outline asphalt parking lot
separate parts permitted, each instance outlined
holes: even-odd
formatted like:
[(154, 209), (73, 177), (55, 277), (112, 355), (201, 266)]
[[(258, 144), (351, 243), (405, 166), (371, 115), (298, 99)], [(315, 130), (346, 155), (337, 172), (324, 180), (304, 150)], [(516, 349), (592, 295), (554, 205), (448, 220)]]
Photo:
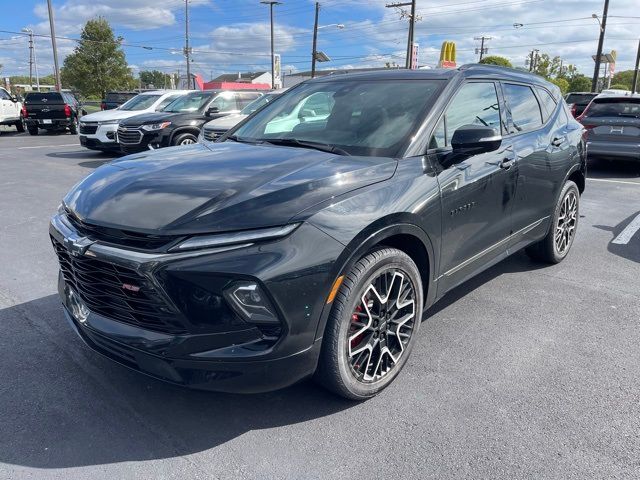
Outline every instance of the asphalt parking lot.
[(56, 293), (57, 265), (47, 234), (48, 219), (72, 184), (114, 157), (81, 149), (76, 136), (43, 134), (33, 137), (0, 127), (0, 326), (0, 479), (31, 478), (98, 479), (145, 478), (216, 478), (229, 479), (404, 478), (536, 478), (640, 478), (640, 231), (625, 243), (613, 241), (640, 212), (640, 165), (619, 165), (601, 161), (591, 165), (575, 244), (568, 258), (558, 266), (540, 266), (519, 253), (460, 287), (427, 312), (414, 353), (397, 381), (379, 396), (362, 404), (340, 400), (308, 381), (271, 394), (244, 396), (190, 391), (161, 383), (116, 365), (86, 348), (66, 324)]

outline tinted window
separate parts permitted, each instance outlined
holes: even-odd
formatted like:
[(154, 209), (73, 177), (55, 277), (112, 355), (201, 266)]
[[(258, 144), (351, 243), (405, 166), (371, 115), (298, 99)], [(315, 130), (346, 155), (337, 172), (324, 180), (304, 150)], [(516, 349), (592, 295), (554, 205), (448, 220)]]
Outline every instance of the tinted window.
[(277, 95), (273, 94), (268, 94), (258, 98), (251, 102), (242, 109), (241, 114), (248, 115), (252, 113), (277, 97)]
[(239, 109), (238, 108), (236, 102), (237, 94), (232, 92), (223, 92), (214, 99), (209, 106), (209, 108), (214, 107), (218, 108), (219, 112), (225, 112)]
[(567, 95), (566, 100), (567, 103), (574, 104), (572, 103), (586, 105), (595, 97), (595, 94), (585, 94), (575, 93), (571, 93)]
[(557, 104), (556, 102), (548, 91), (542, 88), (536, 88), (539, 98), (542, 103), (543, 109), (543, 119), (545, 123), (548, 119), (554, 112), (556, 108)]
[(408, 141), (410, 135), (414, 134), (434, 96), (441, 90), (444, 82), (437, 80), (384, 80), (366, 81), (345, 79), (313, 82), (302, 84), (280, 96), (277, 101), (269, 103), (259, 110), (234, 132), (235, 137), (241, 141), (254, 141), (295, 140), (319, 143), (334, 146), (353, 155), (395, 156)]
[(467, 83), (460, 88), (447, 108), (445, 114), (436, 128), (430, 142), (429, 148), (438, 148), (449, 146), (455, 130), (464, 125), (475, 125), (492, 126), (499, 134), (501, 130), (500, 111), (499, 103), (494, 83)]
[(0, 89), (0, 99), (10, 99), (10, 96), (4, 89)]
[(264, 96), (259, 93), (251, 92), (242, 92), (237, 95), (238, 108), (244, 108), (255, 100)]
[(640, 98), (604, 98), (594, 100), (586, 111), (584, 116), (596, 117), (619, 116), (640, 118)]
[(504, 84), (503, 87), (507, 105), (511, 112), (512, 120), (512, 125), (509, 133), (517, 133), (537, 129), (542, 125), (542, 116), (539, 103), (530, 87), (522, 85), (508, 84)]
[(166, 98), (160, 102), (156, 108), (158, 111), (162, 110), (168, 105), (180, 96), (181, 95), (171, 95)]
[(177, 113), (182, 112), (191, 112), (196, 111), (204, 107), (211, 99), (213, 97), (213, 93), (195, 92), (193, 93), (186, 94), (176, 99), (166, 107), (164, 111)]
[(58, 103), (63, 103), (63, 98), (61, 94), (57, 92), (29, 92), (26, 97), (25, 102), (36, 103), (48, 102), (51, 103), (55, 102)]
[(137, 95), (136, 93), (111, 92), (108, 92), (105, 97), (105, 101), (112, 103), (123, 103)]

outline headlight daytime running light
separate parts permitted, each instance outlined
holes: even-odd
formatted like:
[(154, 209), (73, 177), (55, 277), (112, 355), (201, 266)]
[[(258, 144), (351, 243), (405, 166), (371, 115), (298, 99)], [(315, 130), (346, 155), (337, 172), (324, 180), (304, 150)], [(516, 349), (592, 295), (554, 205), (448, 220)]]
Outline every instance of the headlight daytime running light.
[(294, 231), (301, 223), (294, 223), (282, 226), (241, 231), (208, 235), (196, 236), (189, 238), (177, 245), (171, 248), (171, 251), (181, 251), (208, 248), (225, 246), (237, 244), (243, 244), (280, 238), (288, 235)]

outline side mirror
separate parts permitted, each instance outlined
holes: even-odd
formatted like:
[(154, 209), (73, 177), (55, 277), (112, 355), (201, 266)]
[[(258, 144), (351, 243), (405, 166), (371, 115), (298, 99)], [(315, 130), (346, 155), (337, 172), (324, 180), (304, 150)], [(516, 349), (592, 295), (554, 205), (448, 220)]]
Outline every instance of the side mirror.
[(12, 102), (17, 103), (18, 101), (18, 100), (17, 96), (13, 95), (12, 94), (10, 98)]
[(468, 155), (472, 155), (494, 151), (498, 149), (502, 142), (502, 136), (493, 128), (488, 126), (469, 124), (460, 127), (454, 131), (451, 141), (453, 152)]
[(209, 117), (216, 114), (220, 113), (220, 111), (218, 107), (209, 107), (205, 113), (206, 116)]

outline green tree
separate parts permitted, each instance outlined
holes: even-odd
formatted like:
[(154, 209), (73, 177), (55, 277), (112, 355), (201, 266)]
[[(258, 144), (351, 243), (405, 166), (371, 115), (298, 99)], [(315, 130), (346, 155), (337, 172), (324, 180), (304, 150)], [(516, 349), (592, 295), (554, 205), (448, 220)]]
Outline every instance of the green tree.
[(66, 57), (61, 73), (62, 81), (65, 87), (75, 88), (85, 96), (98, 96), (102, 97), (110, 90), (135, 88), (135, 81), (127, 64), (124, 53), (120, 46), (123, 37), (116, 38), (109, 24), (102, 16), (87, 22), (83, 28), (79, 42), (73, 53)]
[(482, 59), (479, 63), (484, 64), (488, 64), (501, 66), (506, 67), (513, 68), (512, 63), (506, 58), (501, 56), (495, 55), (490, 55), (492, 56), (487, 56)]
[(630, 90), (632, 89), (632, 85), (634, 70), (625, 70), (627, 71), (622, 71), (615, 74), (612, 79), (612, 84), (626, 85), (625, 89)]
[[(9, 77), (11, 84), (29, 84), (29, 75), (21, 75), (19, 76), (13, 76)], [(55, 85), (55, 79), (54, 75), (50, 74), (45, 76), (40, 76), (39, 79), (41, 85)], [(34, 85), (35, 83), (35, 74), (32, 78)]]
[(559, 87), (560, 90), (563, 95), (567, 93), (569, 90), (569, 83), (566, 79), (562, 78), (553, 78), (549, 80), (549, 81)]
[(610, 89), (617, 90), (631, 90), (630, 86), (621, 83), (617, 83), (611, 85)]
[(170, 85), (170, 75), (157, 70), (152, 70), (150, 71), (141, 71), (139, 75), (142, 85), (146, 88), (163, 88)]
[(569, 91), (574, 92), (587, 92), (591, 91), (591, 79), (582, 74), (578, 74), (572, 78), (569, 82)]

